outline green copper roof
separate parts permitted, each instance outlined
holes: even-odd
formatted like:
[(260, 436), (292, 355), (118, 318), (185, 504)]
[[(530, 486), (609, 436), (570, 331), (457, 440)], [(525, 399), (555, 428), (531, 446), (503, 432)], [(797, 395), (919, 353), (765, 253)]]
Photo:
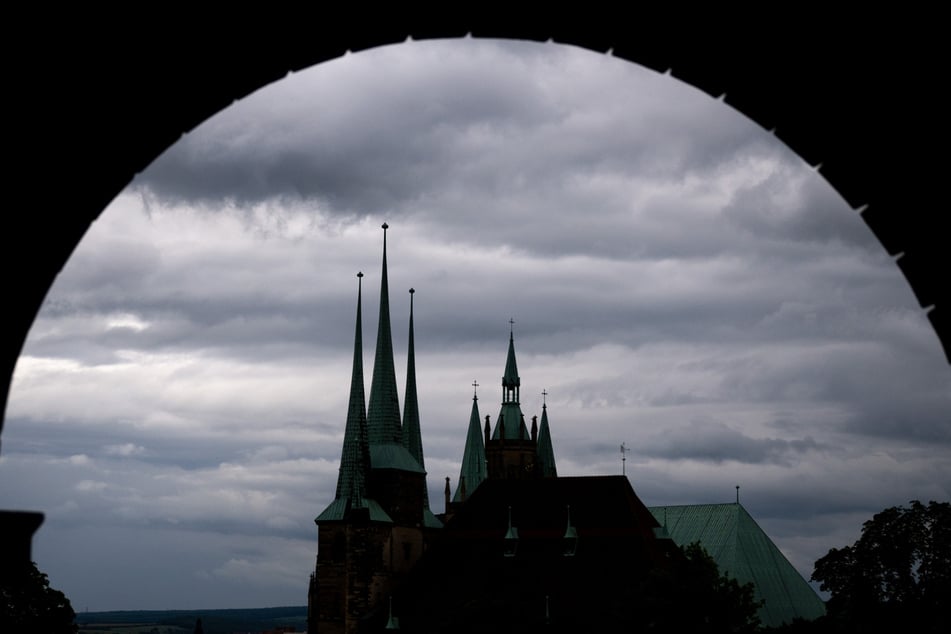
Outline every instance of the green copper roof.
[(741, 583), (753, 582), (757, 598), (765, 601), (758, 614), (764, 626), (773, 627), (790, 622), (797, 617), (811, 620), (825, 614), (824, 603), (740, 504), (739, 503), (654, 507), (649, 509), (661, 525), (665, 526), (675, 543), (681, 546), (698, 541), (716, 561), (722, 573), (727, 573)]
[(358, 273), (358, 292), (352, 372), (348, 410), (335, 497), (336, 500), (350, 498), (352, 508), (361, 508), (365, 506), (364, 499), (366, 492), (366, 478), (369, 467), (369, 450), (367, 438), (367, 428), (362, 361), (362, 273)]
[(501, 405), (500, 412), (491, 438), (497, 441), (500, 437), (500, 428), (504, 422), (505, 438), (510, 440), (515, 439), (529, 439), (530, 437), (528, 430), (524, 422), (524, 418), (518, 402), (506, 402)]
[(510, 331), (510, 338), (504, 375), (502, 379), (502, 388), (503, 398), (498, 419), (492, 437), (493, 441), (501, 438), (500, 428), (504, 425), (504, 435), (506, 439), (526, 439), (530, 437), (524, 422), (524, 418), (519, 403), (520, 380), (518, 373), (514, 347), (514, 334)]
[(424, 470), (402, 445), (391, 443), (386, 444), (370, 445), (370, 464), (372, 469), (395, 469), (412, 472), (424, 473)]
[[(348, 519), (349, 511), (353, 508), (349, 503), (349, 499), (337, 499), (328, 506), (314, 521), (319, 524), (325, 522), (342, 521)], [(375, 500), (365, 498), (366, 506), (369, 512), (369, 520), (375, 522), (388, 523), (392, 524), (393, 520), (379, 504)]]
[(486, 457), (481, 422), (481, 418), (478, 407), (478, 399), (474, 395), (460, 473), (455, 492), (453, 502), (463, 502), (462, 490), (464, 485), (466, 498), (471, 495), (486, 477)]
[(543, 410), (540, 428), (537, 439), (537, 460), (541, 470), (542, 475), (546, 477), (557, 477), (557, 472), (551, 438), (551, 433), (547, 413), (547, 405), (543, 405)]
[(396, 378), (394, 365), (388, 296), (386, 249), (386, 231), (388, 225), (383, 223), (384, 240), (378, 330), (375, 357), (367, 416), (368, 438), (370, 444), (401, 443), (401, 428), (400, 411)]

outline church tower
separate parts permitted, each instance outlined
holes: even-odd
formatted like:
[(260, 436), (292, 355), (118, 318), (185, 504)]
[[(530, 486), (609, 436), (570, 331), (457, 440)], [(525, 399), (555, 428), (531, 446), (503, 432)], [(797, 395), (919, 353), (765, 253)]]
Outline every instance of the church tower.
[[(489, 420), (486, 416), (484, 447), (486, 462), (486, 479), (530, 479), (542, 477), (557, 477), (547, 414), (547, 405), (543, 406), (542, 427), (539, 431), (537, 417), (533, 417), (531, 433), (526, 426), (520, 403), (520, 382), (514, 344), (514, 329), (511, 329), (506, 362), (502, 380), (502, 402), (494, 430), (490, 433)], [(469, 489), (467, 484), (467, 491), (470, 496), (475, 487)]]
[(369, 404), (365, 406), (362, 354), (362, 273), (358, 274), (358, 297), (350, 394), (335, 498), (315, 520), (318, 527), (318, 552), (315, 572), (311, 577), (308, 598), (308, 631), (324, 634), (352, 634), (368, 623), (386, 619), (386, 601), (422, 555), (429, 532), (442, 526), (429, 509), (416, 392), (411, 292), (409, 358), (406, 392), (407, 406), (406, 418), (401, 424), (390, 327), (385, 232), (388, 227), (385, 223), (378, 332)]

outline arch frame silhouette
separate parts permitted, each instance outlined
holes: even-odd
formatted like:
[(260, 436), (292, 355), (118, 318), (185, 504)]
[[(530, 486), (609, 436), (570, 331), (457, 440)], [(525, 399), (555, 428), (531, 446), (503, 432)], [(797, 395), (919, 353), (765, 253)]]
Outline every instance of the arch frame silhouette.
[[(8, 156), (14, 160), (6, 191), (13, 191), (13, 204), (2, 218), (5, 320), (2, 353), (0, 407), (5, 415), (12, 373), (26, 337), (49, 288), (93, 220), (139, 173), (184, 134), (231, 103), (291, 73), (351, 52), (416, 39), (474, 37), (550, 41), (607, 53), (673, 76), (725, 102), (774, 134), (819, 171), (860, 215), (903, 272), (951, 364), (948, 286), (939, 272), (951, 269), (938, 209), (945, 195), (938, 162), (930, 159), (946, 138), (938, 84), (941, 47), (937, 19), (869, 13), (836, 18), (804, 8), (725, 12), (721, 9), (683, 15), (643, 7), (632, 16), (587, 9), (576, 14), (545, 13), (523, 19), (484, 10), (453, 14), (398, 12), (369, 16), (279, 8), (239, 15), (199, 15), (187, 12), (150, 15), (83, 14), (27, 17), (19, 26), (26, 48), (7, 42), (9, 111)], [(894, 45), (902, 34), (914, 37), (901, 47)]]

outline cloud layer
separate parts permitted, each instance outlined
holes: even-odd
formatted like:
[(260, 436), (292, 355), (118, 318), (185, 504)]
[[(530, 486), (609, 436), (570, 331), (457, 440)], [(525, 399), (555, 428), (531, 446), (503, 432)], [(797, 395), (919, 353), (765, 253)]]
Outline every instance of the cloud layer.
[(816, 558), (857, 538), (863, 521), (886, 505), (951, 497), (951, 375), (932, 330), (897, 268), (858, 217), (817, 174), (771, 136), (726, 106), (676, 80), (610, 57), (564, 46), (468, 39), (409, 43), (352, 55), (294, 74), (242, 100), (193, 131), (145, 170), (93, 225), (51, 290), (15, 370), (0, 459), (0, 507), (41, 509), (48, 516), (34, 543), (35, 558), (81, 610), (303, 605), (317, 547), (313, 519), (333, 497), (348, 394), (358, 271), (363, 271), (365, 366), (371, 368), (379, 289), (382, 222), (387, 221), (390, 297), (399, 381), (405, 380), (408, 288), (415, 288), (416, 359), (424, 446), (433, 506), (440, 512), (444, 477), (457, 478), (475, 379), (482, 413), (496, 416), (509, 327), (514, 324), (525, 416), (540, 414), (544, 389), (561, 475), (621, 473), (620, 443), (631, 449), (623, 465), (641, 499), (650, 505), (731, 501), (738, 485), (745, 506), (807, 578)]

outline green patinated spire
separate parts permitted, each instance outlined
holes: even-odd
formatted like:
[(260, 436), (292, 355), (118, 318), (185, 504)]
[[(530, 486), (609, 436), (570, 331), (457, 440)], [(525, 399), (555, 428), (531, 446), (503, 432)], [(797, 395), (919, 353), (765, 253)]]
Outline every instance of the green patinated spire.
[[(499, 416), (492, 438), (496, 440), (501, 438), (500, 428), (504, 427), (504, 439), (512, 440), (529, 439), (529, 434), (525, 425), (519, 403), (520, 379), (518, 372), (514, 346), (514, 328), (510, 332), (510, 338), (504, 374), (502, 380), (502, 403)], [(514, 326), (514, 321), (510, 319), (510, 324)]]
[[(536, 454), (537, 456), (537, 463), (540, 469), (542, 477), (557, 477), (557, 473), (547, 413), (547, 404), (543, 403), (543, 410), (540, 428), (538, 433)], [(542, 393), (547, 396), (547, 391)]]
[[(471, 495), (486, 477), (486, 457), (477, 396), (474, 394), (467, 436), (458, 484), (452, 502), (461, 502)], [(478, 383), (474, 382), (472, 386), (477, 387)]]
[(394, 363), (389, 311), (386, 248), (386, 230), (389, 226), (385, 223), (381, 226), (384, 230), (383, 258), (377, 342), (367, 418), (368, 437), (371, 445), (401, 444), (401, 426), (397, 384)]
[(338, 478), (334, 503), (321, 515), (338, 519), (336, 514), (345, 513), (349, 503), (349, 509), (367, 507), (366, 497), (366, 481), (370, 462), (367, 435), (364, 382), (362, 358), (362, 272), (357, 274), (358, 280), (358, 292), (352, 373), (348, 409)]
[[(403, 445), (420, 466), (425, 469), (419, 417), (416, 383), (414, 343), (413, 300), (415, 291), (412, 287), (409, 291), (411, 300), (409, 324), (407, 368), (407, 372), (402, 431), (402, 437)], [(429, 508), (428, 490), (424, 481), (423, 490), (423, 500), (424, 508)]]
[(424, 466), (423, 452), (419, 417), (415, 372), (413, 309), (413, 299), (415, 291), (412, 287), (409, 291), (411, 299), (408, 341), (407, 374), (403, 416), (402, 435), (403, 444), (412, 456), (419, 462), (420, 466)]

